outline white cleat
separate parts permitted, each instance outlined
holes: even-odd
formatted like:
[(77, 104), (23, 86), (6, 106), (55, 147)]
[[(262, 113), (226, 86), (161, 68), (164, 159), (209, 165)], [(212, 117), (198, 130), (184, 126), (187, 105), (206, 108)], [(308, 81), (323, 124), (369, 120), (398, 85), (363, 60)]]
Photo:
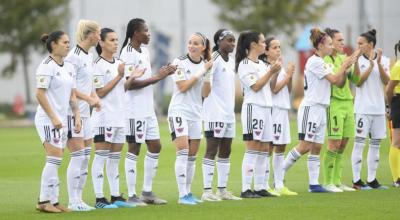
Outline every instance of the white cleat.
[(218, 196), (214, 195), (211, 191), (209, 192), (204, 192), (202, 195), (201, 200), (204, 201), (211, 201), (209, 202), (221, 201), (221, 200)]
[(335, 186), (345, 192), (348, 191), (346, 192), (357, 191), (355, 189), (347, 186), (343, 184), (339, 184), (341, 185), (337, 185)]
[(221, 199), (224, 200), (242, 200), (242, 198), (234, 196), (231, 192), (227, 191), (222, 191), (224, 192), (218, 191), (216, 195), (217, 196)]
[(93, 210), (88, 207), (84, 206), (81, 202), (76, 202), (78, 203), (69, 203), (68, 208), (75, 212), (82, 212), (91, 211)]
[(343, 192), (343, 190), (337, 187), (333, 184), (331, 184), (324, 186), (324, 187), (327, 191), (336, 193), (341, 192)]

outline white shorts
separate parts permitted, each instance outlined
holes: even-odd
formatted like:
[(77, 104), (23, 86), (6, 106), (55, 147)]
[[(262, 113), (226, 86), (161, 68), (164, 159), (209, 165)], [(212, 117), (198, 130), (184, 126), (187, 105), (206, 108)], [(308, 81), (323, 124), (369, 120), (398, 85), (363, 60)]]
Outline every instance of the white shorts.
[(160, 139), (160, 135), (158, 122), (156, 116), (149, 116), (151, 117), (141, 118), (127, 118), (125, 124), (126, 142), (131, 143), (145, 143), (146, 140), (158, 140)]
[(360, 137), (365, 138), (368, 136), (372, 139), (385, 139), (386, 137), (386, 120), (385, 115), (379, 115), (359, 114), (355, 114), (355, 131), (356, 137)]
[(68, 115), (67, 119), (68, 131), (68, 138), (72, 138), (77, 137), (83, 138), (85, 140), (92, 139), (93, 137), (92, 127), (90, 118), (86, 117), (82, 117), (81, 119), (82, 123), (81, 131), (78, 133), (76, 133), (74, 132), (75, 124), (74, 116), (72, 116)]
[(326, 115), (326, 107), (321, 105), (316, 105), (312, 106), (302, 106), (299, 108), (298, 115), (297, 119), (298, 127), (299, 140), (303, 140), (315, 143), (323, 144), (324, 142), (326, 126), (327, 122)]
[(171, 135), (172, 140), (174, 140), (178, 137), (184, 136), (188, 136), (189, 139), (201, 139), (202, 137), (202, 128), (201, 121), (194, 121), (188, 120), (184, 118), (176, 116), (169, 116), (168, 119), (169, 128)]
[(125, 143), (125, 128), (121, 127), (94, 127), (93, 129), (94, 139), (94, 143), (106, 142), (111, 143), (118, 143), (122, 144)]
[(268, 107), (261, 107), (256, 105), (250, 104), (244, 104), (242, 107), (241, 117), (243, 134), (243, 141), (257, 140), (263, 142), (272, 142), (272, 116), (271, 114), (272, 108)]
[(206, 138), (210, 137), (221, 138), (234, 138), (235, 136), (235, 123), (217, 122), (206, 122), (205, 120), (204, 125), (204, 133)]
[(42, 145), (45, 141), (52, 145), (58, 148), (64, 149), (66, 147), (67, 137), (67, 132), (66, 127), (62, 127), (61, 129), (55, 129), (53, 125), (46, 125), (36, 124), (36, 129), (39, 135)]
[(276, 145), (283, 145), (290, 144), (291, 142), (290, 130), (289, 115), (289, 110), (276, 107), (273, 107), (272, 113), (273, 127), (272, 126), (273, 132), (273, 144)]

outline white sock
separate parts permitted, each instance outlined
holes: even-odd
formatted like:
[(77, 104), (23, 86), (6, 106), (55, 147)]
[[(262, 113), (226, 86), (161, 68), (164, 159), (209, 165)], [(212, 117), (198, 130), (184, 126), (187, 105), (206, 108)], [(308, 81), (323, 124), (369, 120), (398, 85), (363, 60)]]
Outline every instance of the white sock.
[(83, 149), (70, 153), (70, 161), (67, 170), (67, 184), (69, 200), (69, 203), (75, 203), (79, 202), (80, 197), (79, 199), (77, 192), (78, 192), (78, 185), (80, 181), (81, 175), (81, 171), (82, 163), (85, 158), (85, 151), (86, 150)]
[(370, 182), (371, 182), (376, 179), (376, 174), (379, 163), (379, 158), (380, 140), (378, 139), (371, 139), (369, 143), (368, 157), (367, 162), (368, 160), (368, 174), (367, 181)]
[(301, 154), (295, 149), (297, 148), (293, 148), (287, 155), (284, 161), (283, 168), (284, 176), (285, 174), (285, 172), (287, 172), (301, 156)]
[(195, 174), (196, 162), (196, 156), (188, 156), (187, 169), (187, 176), (186, 189), (187, 193), (191, 193), (191, 187), (193, 179)]
[(59, 187), (60, 183), (58, 175), (57, 177), (51, 180), (51, 182), (54, 182), (54, 188), (53, 186), (50, 199), (50, 203), (53, 204), (58, 204), (59, 202), (58, 197), (59, 199)]
[(146, 192), (151, 192), (152, 190), (152, 186), (153, 180), (156, 174), (158, 166), (158, 163), (159, 153), (152, 153), (148, 151), (147, 151), (144, 162), (144, 174), (143, 191)]
[(119, 185), (119, 163), (121, 156), (121, 152), (110, 152), (106, 164), (106, 168), (107, 176), (110, 188), (110, 192), (111, 196), (120, 196)]
[(127, 186), (128, 192), (128, 196), (131, 197), (134, 195), (136, 195), (136, 186), (137, 166), (137, 157), (135, 154), (128, 152), (127, 152), (125, 160), (125, 171)]
[(256, 160), (258, 153), (258, 151), (255, 151), (247, 150), (244, 155), (242, 165), (242, 192), (244, 192), (249, 189), (251, 189), (251, 185), (254, 172), (254, 168), (255, 166)]
[(267, 178), (266, 179), (267, 171), (269, 176), (269, 168), (267, 168), (267, 158), (269, 158), (269, 154), (266, 152), (258, 152), (258, 154), (256, 158), (256, 161), (254, 169), (254, 189), (255, 191), (266, 190), (266, 184), (265, 182)]
[(230, 172), (230, 159), (228, 158), (217, 158), (217, 165), (218, 183), (218, 189), (223, 190), (224, 190), (227, 188), (227, 184)]
[(109, 155), (109, 150), (96, 150), (91, 169), (93, 186), (96, 198), (103, 198), (104, 196), (103, 190), (104, 178), (104, 166)]
[(61, 163), (62, 158), (50, 156), (46, 156), (46, 162), (42, 172), (41, 180), (41, 184), (39, 201), (42, 202), (47, 201), (54, 200), (54, 190), (57, 183), (58, 185), (58, 169)]
[(87, 146), (84, 150), (85, 150), (85, 156), (83, 162), (82, 160), (82, 165), (80, 173), (80, 177), (77, 190), (77, 196), (81, 201), (84, 187), (85, 186), (88, 174), (88, 166), (90, 158), (91, 150), (91, 146)]
[(187, 195), (186, 186), (187, 167), (188, 159), (188, 149), (184, 149), (177, 152), (177, 154), (175, 164), (175, 173), (178, 186), (179, 194), (179, 196), (180, 198), (186, 195)]
[(215, 165), (215, 161), (211, 159), (203, 158), (202, 164), (203, 182), (203, 186), (204, 190), (210, 190), (212, 189), (212, 185), (214, 173)]
[(318, 185), (319, 183), (318, 179), (319, 179), (320, 164), (320, 160), (319, 155), (314, 155), (310, 154), (307, 161), (309, 177), (309, 184), (312, 185)]
[(284, 153), (274, 153), (273, 156), (273, 161), (274, 179), (274, 185), (275, 189), (281, 189), (284, 187), (283, 180), (284, 177), (283, 172), (284, 157)]
[(353, 176), (353, 183), (354, 183), (360, 180), (361, 178), (362, 159), (364, 147), (365, 145), (365, 138), (357, 137), (356, 136), (354, 143), (354, 145), (351, 157), (352, 168)]

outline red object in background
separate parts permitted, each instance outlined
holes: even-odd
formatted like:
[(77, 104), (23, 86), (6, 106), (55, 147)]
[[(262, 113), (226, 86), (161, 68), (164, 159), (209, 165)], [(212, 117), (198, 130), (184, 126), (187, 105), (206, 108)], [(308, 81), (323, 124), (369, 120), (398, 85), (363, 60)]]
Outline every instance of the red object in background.
[(25, 112), (25, 107), (23, 97), (19, 94), (18, 94), (14, 97), (14, 101), (12, 109), (15, 114), (18, 115), (23, 115)]
[[(313, 50), (305, 51), (299, 51), (299, 57), (300, 73), (303, 74), (304, 74), (304, 71), (305, 65), (309, 57), (310, 57), (315, 53), (315, 49), (311, 49)], [(353, 54), (353, 48), (350, 46), (345, 46), (344, 49), (344, 53), (349, 56), (352, 52)]]

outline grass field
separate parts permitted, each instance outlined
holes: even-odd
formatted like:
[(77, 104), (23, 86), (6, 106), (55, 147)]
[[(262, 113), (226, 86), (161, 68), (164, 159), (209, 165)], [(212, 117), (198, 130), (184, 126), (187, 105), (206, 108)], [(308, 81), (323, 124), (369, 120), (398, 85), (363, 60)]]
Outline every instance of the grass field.
[[(158, 172), (153, 189), (160, 197), (167, 199), (169, 203), (164, 206), (151, 206), (139, 208), (111, 210), (97, 210), (85, 213), (47, 214), (38, 213), (34, 208), (38, 197), (41, 172), (45, 161), (44, 153), (35, 129), (31, 127), (23, 128), (0, 128), (0, 219), (42, 219), (111, 219), (115, 220), (128, 219), (261, 219), (400, 219), (400, 190), (391, 187), (387, 190), (379, 190), (330, 194), (312, 194), (307, 192), (308, 180), (306, 157), (301, 158), (286, 176), (286, 185), (291, 189), (298, 192), (299, 196), (233, 201), (226, 201), (214, 203), (204, 203), (190, 207), (177, 204), (177, 188), (174, 173), (175, 150), (170, 140), (166, 123), (160, 123), (163, 149), (160, 159)], [(238, 195), (241, 188), (241, 165), (244, 149), (241, 138), (240, 125), (237, 124), (237, 136), (234, 140), (231, 161), (231, 172), (229, 184), (229, 189)], [(382, 184), (390, 185), (391, 181), (388, 158), (389, 141), (384, 140), (381, 147), (381, 160), (378, 172), (378, 178)], [(197, 196), (201, 196), (202, 188), (201, 159), (204, 153), (205, 141), (202, 141), (201, 149), (198, 155), (196, 173), (192, 189)], [(59, 173), (61, 182), (60, 202), (66, 204), (67, 200), (66, 179), (66, 170), (68, 163), (68, 155), (66, 153)], [(351, 170), (350, 157), (352, 145), (351, 141), (345, 155), (343, 182), (350, 185), (351, 181)], [(94, 204), (94, 195), (90, 178), (88, 178), (83, 198), (90, 204)], [(138, 182), (137, 191), (140, 192), (143, 176), (143, 160), (145, 149), (143, 147), (138, 164)], [(121, 180), (121, 192), (126, 192), (126, 188), (123, 169), (123, 159), (120, 164)], [(296, 144), (295, 125), (292, 122), (292, 131), (293, 144), (287, 148), (291, 148)], [(362, 178), (366, 178), (366, 162), (364, 160)], [(108, 190), (107, 184), (104, 189)]]

